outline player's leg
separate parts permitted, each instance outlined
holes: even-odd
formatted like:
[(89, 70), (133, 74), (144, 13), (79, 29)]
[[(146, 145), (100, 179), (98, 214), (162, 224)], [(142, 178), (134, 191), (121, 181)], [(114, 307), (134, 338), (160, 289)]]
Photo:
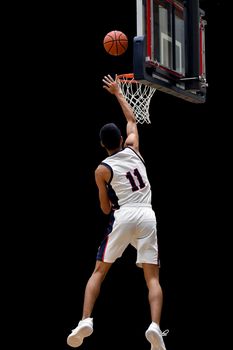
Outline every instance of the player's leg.
[(163, 301), (163, 296), (162, 289), (159, 282), (159, 266), (154, 264), (150, 264), (144, 263), (146, 264), (142, 264), (144, 275), (148, 289), (148, 297), (150, 306), (152, 323), (151, 323), (145, 334), (147, 339), (151, 344), (152, 350), (166, 350), (165, 345), (163, 340), (163, 336), (167, 334), (167, 332), (162, 333), (160, 329), (160, 323), (161, 313)]
[[(82, 319), (77, 326), (67, 338), (67, 342), (70, 346), (77, 347), (81, 345), (84, 337), (89, 336), (93, 331), (93, 320), (91, 316), (94, 306), (100, 292), (101, 285), (113, 262), (120, 257), (130, 241), (129, 237), (132, 224), (128, 224), (124, 210), (122, 214), (119, 212), (114, 214), (114, 219), (110, 222), (107, 230), (108, 234), (101, 243), (98, 249), (95, 268), (86, 285), (84, 298)], [(127, 221), (122, 224), (122, 216)]]
[(95, 303), (99, 295), (102, 282), (104, 281), (104, 279), (112, 264), (103, 262), (97, 260), (96, 263), (95, 268), (93, 272), (86, 285), (84, 297), (83, 310), (82, 320), (78, 324), (76, 328), (72, 330), (71, 334), (67, 338), (67, 344), (72, 347), (79, 347), (83, 342), (84, 338), (91, 335), (93, 331), (93, 320), (91, 316)]
[(159, 273), (160, 269), (159, 262), (158, 249), (157, 234), (156, 219), (153, 210), (143, 208), (143, 213), (141, 209), (144, 219), (140, 221), (140, 225), (138, 226), (137, 237), (135, 244), (137, 251), (137, 260), (136, 262), (138, 266), (143, 268), (146, 284), (148, 288), (148, 298), (151, 314), (151, 321), (152, 321), (145, 334), (147, 339), (151, 344), (151, 350), (166, 350), (163, 338), (166, 332), (161, 333), (160, 326), (160, 322), (163, 300), (163, 294), (159, 279)]
[(140, 267), (142, 267), (144, 272), (144, 276), (148, 289), (148, 297), (150, 306), (151, 316), (152, 322), (156, 322), (159, 326), (160, 320), (163, 300), (163, 296), (162, 291), (159, 280), (159, 256), (158, 252), (157, 231), (157, 227), (155, 214), (151, 207), (143, 207), (138, 214), (138, 219), (139, 223), (137, 226), (136, 240), (133, 244), (137, 250), (137, 259), (136, 264)]
[(94, 305), (99, 295), (102, 282), (104, 281), (106, 275), (110, 268), (112, 264), (113, 263), (108, 263), (100, 261), (97, 260), (96, 263), (95, 268), (92, 274), (87, 283), (85, 291), (83, 309), (83, 315), (82, 319), (86, 318), (91, 316)]
[(148, 298), (150, 306), (151, 316), (152, 322), (156, 322), (159, 326), (160, 322), (161, 314), (163, 299), (163, 295), (161, 287), (159, 281), (159, 266), (154, 264), (143, 263), (142, 266), (144, 273), (145, 280), (148, 288)]

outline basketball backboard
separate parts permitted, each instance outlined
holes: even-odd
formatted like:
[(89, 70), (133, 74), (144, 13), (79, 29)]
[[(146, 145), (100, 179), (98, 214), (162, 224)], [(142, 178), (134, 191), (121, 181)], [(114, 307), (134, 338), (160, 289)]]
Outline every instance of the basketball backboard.
[(206, 79), (205, 44), (205, 32), (206, 20), (204, 19), (205, 13), (199, 6), (199, 0), (137, 0), (137, 34), (134, 38), (133, 49), (133, 67), (135, 79), (164, 92), (194, 103), (204, 103), (206, 99), (207, 84)]

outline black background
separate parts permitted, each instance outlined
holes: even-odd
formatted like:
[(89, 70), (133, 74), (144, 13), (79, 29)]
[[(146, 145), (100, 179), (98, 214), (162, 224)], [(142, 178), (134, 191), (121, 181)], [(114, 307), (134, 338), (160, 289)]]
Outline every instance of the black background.
[[(30, 39), (30, 51), (25, 63), (28, 68), (27, 93), (24, 97), (25, 112), (31, 119), (21, 119), (20, 127), (25, 124), (21, 140), (24, 151), (19, 171), (24, 180), (20, 190), (26, 203), (20, 222), (26, 231), (32, 234), (26, 241), (28, 246), (25, 270), (33, 268), (29, 281), (30, 288), (25, 295), (31, 297), (33, 318), (42, 317), (40, 333), (34, 346), (42, 343), (43, 348), (69, 350), (66, 341), (67, 336), (77, 324), (82, 314), (82, 304), (85, 285), (94, 267), (96, 253), (107, 219), (100, 210), (94, 176), (95, 168), (106, 154), (99, 144), (98, 131), (104, 123), (113, 121), (125, 131), (125, 122), (115, 98), (102, 88), (102, 77), (107, 74), (132, 72), (132, 44), (136, 31), (136, 15), (135, 0), (103, 1), (76, 5), (63, 3), (38, 10), (36, 31), (32, 33), (27, 29)], [(139, 125), (140, 150), (146, 162), (153, 193), (153, 207), (157, 215), (161, 262), (161, 283), (164, 293), (164, 305), (160, 328), (171, 330), (165, 340), (168, 350), (198, 349), (207, 348), (210, 340), (206, 333), (206, 327), (215, 321), (216, 306), (214, 300), (218, 292), (214, 276), (218, 272), (221, 243), (216, 234), (216, 221), (221, 203), (216, 200), (219, 194), (219, 171), (223, 161), (219, 149), (223, 131), (226, 91), (223, 87), (224, 79), (216, 65), (220, 49), (216, 47), (216, 41), (224, 43), (219, 13), (224, 10), (224, 1), (200, 1), (201, 8), (206, 11), (206, 48), (208, 92), (206, 103), (201, 105), (189, 103), (158, 91), (153, 96), (150, 107), (151, 124)], [(121, 259), (114, 264), (102, 287), (102, 291), (94, 310), (94, 333), (82, 344), (82, 350), (109, 349), (150, 349), (144, 335), (150, 321), (147, 293), (141, 269), (135, 267), (135, 251), (129, 247)], [(129, 37), (129, 47), (125, 54), (119, 57), (110, 56), (104, 50), (102, 43), (105, 34), (114, 29), (123, 31)]]

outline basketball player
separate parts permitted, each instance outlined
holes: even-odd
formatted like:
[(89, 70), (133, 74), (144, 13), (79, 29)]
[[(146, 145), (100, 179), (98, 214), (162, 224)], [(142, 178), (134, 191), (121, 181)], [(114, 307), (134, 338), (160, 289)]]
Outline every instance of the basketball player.
[(162, 290), (159, 281), (159, 266), (156, 221), (156, 217), (151, 205), (151, 189), (143, 159), (139, 151), (139, 137), (135, 117), (132, 109), (124, 97), (116, 79), (115, 80), (109, 75), (103, 78), (104, 84), (103, 88), (116, 97), (120, 105), (127, 122), (126, 129), (127, 136), (124, 144), (120, 130), (114, 123), (105, 124), (100, 131), (100, 144), (105, 148), (108, 155), (99, 165), (95, 171), (95, 179), (99, 192), (100, 206), (104, 214), (111, 215), (106, 235), (98, 249), (95, 268), (86, 286), (84, 299), (82, 319), (67, 338), (67, 344), (72, 347), (79, 347), (83, 342), (84, 338), (91, 335), (93, 331), (93, 318), (91, 317), (95, 302), (100, 292), (101, 285), (114, 261), (121, 256), (125, 249), (130, 244), (136, 248), (137, 252), (136, 264), (143, 269), (146, 284), (148, 288), (148, 296), (151, 314), (151, 323), (146, 331), (145, 336), (151, 344), (151, 350), (166, 350), (163, 337), (167, 332), (162, 333), (160, 329), (160, 321), (163, 298)]

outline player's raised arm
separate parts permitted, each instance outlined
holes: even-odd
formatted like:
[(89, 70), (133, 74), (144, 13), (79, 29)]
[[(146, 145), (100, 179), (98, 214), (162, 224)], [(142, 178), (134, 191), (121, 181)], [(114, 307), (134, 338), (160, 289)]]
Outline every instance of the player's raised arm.
[(127, 146), (131, 146), (133, 148), (137, 151), (139, 151), (139, 138), (137, 126), (135, 116), (133, 111), (131, 107), (127, 101), (126, 100), (122, 92), (120, 87), (117, 82), (117, 75), (115, 79), (115, 80), (109, 75), (105, 76), (104, 76), (103, 80), (104, 84), (103, 88), (107, 90), (110, 93), (115, 95), (121, 107), (127, 122), (126, 129), (127, 137), (125, 141), (125, 145)]

